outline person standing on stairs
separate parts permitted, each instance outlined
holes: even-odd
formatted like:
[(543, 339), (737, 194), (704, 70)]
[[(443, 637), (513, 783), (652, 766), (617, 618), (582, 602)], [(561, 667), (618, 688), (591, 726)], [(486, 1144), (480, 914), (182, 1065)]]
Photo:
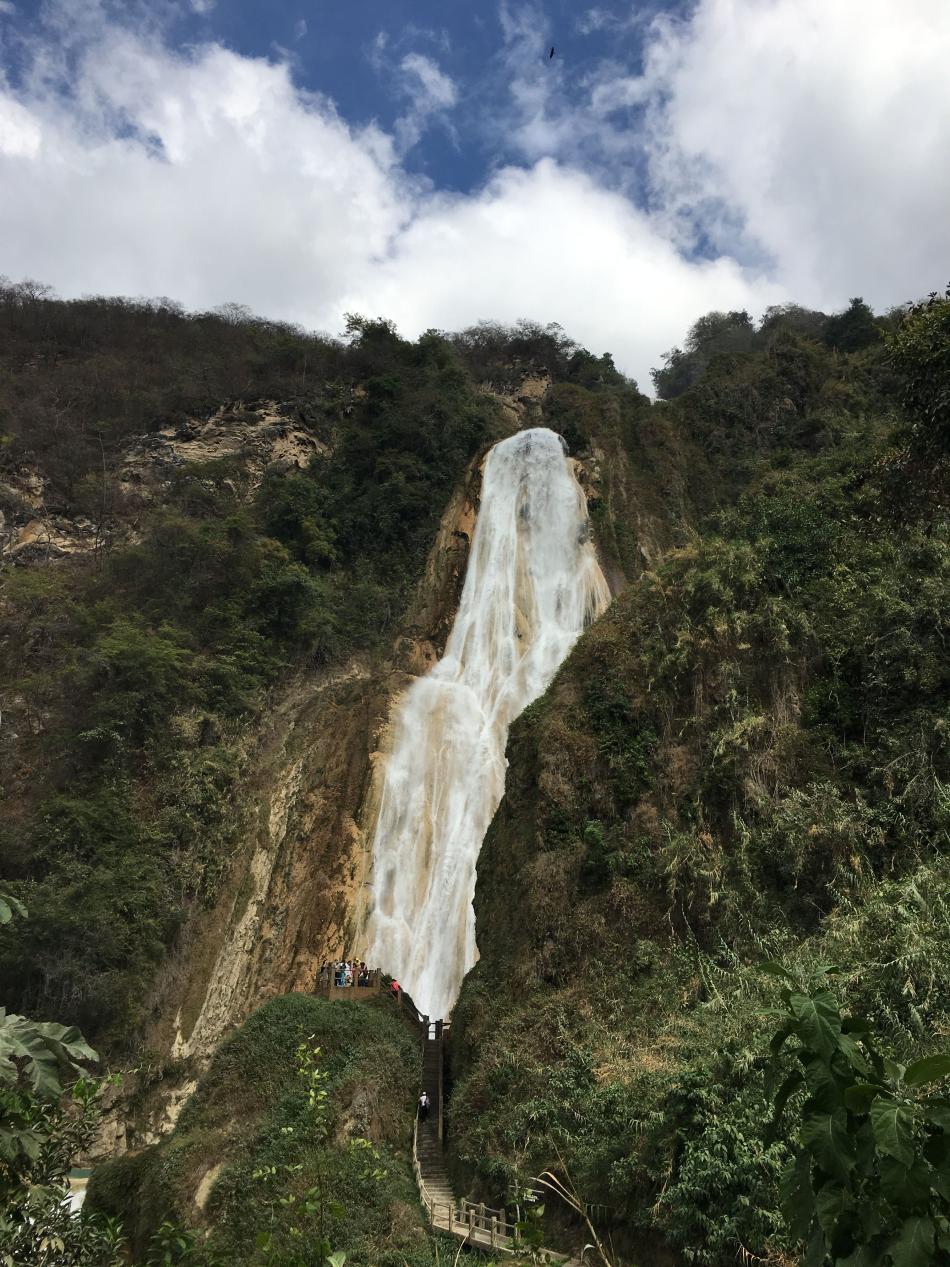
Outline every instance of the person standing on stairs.
[(427, 1121), (430, 1104), (428, 1094), (424, 1089), (419, 1097), (418, 1106), (418, 1114), (420, 1123), (424, 1123)]

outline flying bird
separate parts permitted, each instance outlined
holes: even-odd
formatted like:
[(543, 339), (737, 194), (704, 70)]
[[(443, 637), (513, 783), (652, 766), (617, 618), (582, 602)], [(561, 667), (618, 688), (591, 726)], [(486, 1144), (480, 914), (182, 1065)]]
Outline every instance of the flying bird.
[(549, 53), (549, 60), (554, 58), (555, 54), (555, 48), (556, 47), (552, 46)]

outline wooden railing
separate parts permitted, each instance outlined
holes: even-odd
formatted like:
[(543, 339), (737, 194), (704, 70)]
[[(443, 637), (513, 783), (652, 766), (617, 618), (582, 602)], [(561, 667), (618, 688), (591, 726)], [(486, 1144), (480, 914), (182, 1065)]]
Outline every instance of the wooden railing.
[(450, 1201), (436, 1200), (431, 1194), (425, 1182), (418, 1157), (418, 1122), (413, 1130), (413, 1168), (422, 1203), (431, 1227), (469, 1241), (478, 1248), (496, 1248), (514, 1252), (520, 1243), (517, 1224), (509, 1220), (505, 1209), (495, 1209), (463, 1199)]

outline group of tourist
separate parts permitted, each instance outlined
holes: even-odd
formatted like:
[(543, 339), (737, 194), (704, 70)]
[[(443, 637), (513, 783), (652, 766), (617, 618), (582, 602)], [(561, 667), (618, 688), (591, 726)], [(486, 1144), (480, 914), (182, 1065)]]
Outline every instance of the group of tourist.
[(373, 985), (374, 975), (371, 969), (362, 961), (342, 959), (340, 961), (326, 962), (321, 965), (319, 978), (320, 988), (326, 990), (332, 984), (338, 988), (344, 988), (356, 986), (365, 987)]

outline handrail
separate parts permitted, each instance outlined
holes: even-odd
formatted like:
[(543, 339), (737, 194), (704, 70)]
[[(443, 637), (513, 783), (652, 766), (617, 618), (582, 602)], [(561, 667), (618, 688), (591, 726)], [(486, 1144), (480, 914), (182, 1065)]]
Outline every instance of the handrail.
[[(517, 1225), (509, 1221), (505, 1211), (497, 1211), (465, 1199), (449, 1202), (437, 1202), (431, 1195), (425, 1182), (418, 1157), (418, 1121), (414, 1124), (412, 1152), (414, 1174), (430, 1227), (457, 1235), (464, 1232), (464, 1239), (477, 1248), (502, 1249), (512, 1253), (516, 1250), (520, 1239)], [(444, 1221), (440, 1221), (438, 1211), (445, 1209)]]

